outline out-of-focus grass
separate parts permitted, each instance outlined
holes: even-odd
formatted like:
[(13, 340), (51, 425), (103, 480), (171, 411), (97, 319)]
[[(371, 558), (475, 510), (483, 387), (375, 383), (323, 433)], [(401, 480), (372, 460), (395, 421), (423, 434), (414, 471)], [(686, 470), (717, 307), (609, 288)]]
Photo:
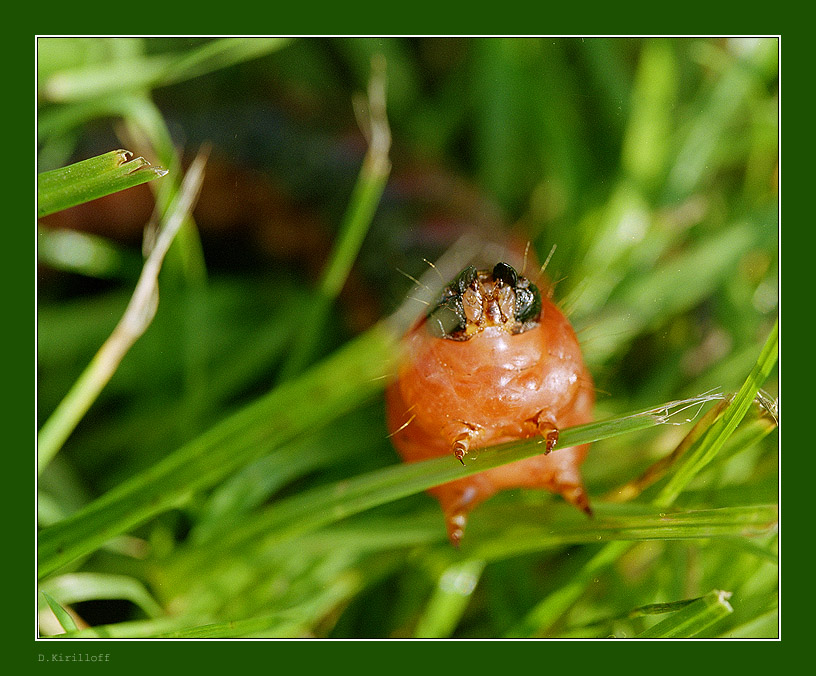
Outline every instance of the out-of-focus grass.
[[(58, 455), (39, 478), (41, 614), (67, 607), (90, 625), (72, 636), (231, 637), (776, 636), (778, 454), (774, 420), (742, 398), (736, 429), (714, 414), (685, 442), (696, 407), (662, 425), (633, 428), (594, 443), (583, 469), (596, 514), (591, 522), (546, 492), (509, 490), (476, 509), (460, 551), (449, 547), (437, 504), (421, 492), (399, 490), (405, 474), (388, 442), (380, 394), (393, 352), (391, 334), (369, 333), (355, 340), (351, 309), (376, 302), (383, 317), (417, 292), (399, 269), (416, 278), (453, 243), (467, 220), (484, 241), (529, 243), (540, 261), (557, 245), (547, 271), (577, 330), (598, 387), (598, 421), (708, 392), (731, 396), (746, 383), (777, 396), (775, 358), (765, 353), (761, 375), (749, 378), (774, 327), (777, 311), (778, 43), (773, 39), (303, 39), (292, 41), (90, 39), (42, 41), (39, 51), (40, 171), (63, 166), (116, 131), (139, 153), (170, 169), (174, 179), (154, 197), (165, 209), (178, 186), (182, 154), (207, 141), (233, 164), (276, 178), (305, 209), (298, 237), (311, 238), (315, 212), (329, 246), (356, 202), (352, 190), (366, 150), (350, 105), (354, 93), (366, 90), (374, 53), (386, 58), (393, 169), (345, 290), (367, 289), (324, 310), (308, 359), (292, 358), (305, 317), (316, 316), (326, 258), (263, 258), (262, 244), (286, 233), (281, 212), (256, 223), (256, 239), (234, 230), (213, 238), (202, 212), (187, 224), (161, 275), (159, 313)], [(96, 273), (44, 248), (38, 312), (38, 404), (41, 423), (52, 412), (123, 313), (136, 272), (118, 263), (114, 274)], [(622, 504), (614, 496), (679, 447), (686, 451)], [(75, 233), (130, 262), (135, 246), (111, 233)], [(397, 480), (380, 499), (361, 504), (358, 489), (378, 477)], [(229, 180), (222, 208), (237, 199)], [(257, 202), (246, 218), (262, 219)]]

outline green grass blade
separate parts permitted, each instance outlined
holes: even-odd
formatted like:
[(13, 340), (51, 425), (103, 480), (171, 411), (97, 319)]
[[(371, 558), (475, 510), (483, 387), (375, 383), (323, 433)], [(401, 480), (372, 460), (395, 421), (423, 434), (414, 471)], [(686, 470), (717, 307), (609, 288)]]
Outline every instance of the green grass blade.
[(306, 634), (311, 626), (334, 607), (348, 598), (357, 588), (352, 581), (341, 581), (310, 602), (301, 606), (268, 616), (254, 617), (227, 622), (189, 626), (173, 631), (155, 634), (152, 638), (206, 638), (210, 639), (251, 637), (264, 638), (289, 638)]
[(125, 248), (104, 237), (67, 229), (55, 229), (38, 226), (37, 237), (37, 253), (38, 261), (53, 269), (67, 271), (99, 279), (111, 279), (132, 280), (137, 277), (142, 264), (141, 257)]
[(244, 638), (260, 634), (266, 637), (282, 637), (295, 635), (300, 625), (296, 620), (292, 620), (284, 613), (269, 616), (250, 618), (228, 622), (207, 624), (182, 628), (177, 630), (156, 634), (150, 638), (185, 639), (198, 638), (202, 639), (233, 638)]
[(584, 592), (587, 586), (593, 579), (615, 563), (631, 546), (631, 542), (623, 541), (609, 542), (600, 550), (563, 586), (546, 597), (531, 610), (520, 623), (505, 634), (505, 638), (515, 638), (545, 635), (547, 631), (553, 624)]
[(729, 141), (728, 130), (749, 99), (756, 84), (756, 73), (763, 67), (762, 63), (767, 53), (776, 51), (776, 41), (772, 39), (763, 39), (739, 67), (730, 68), (724, 71), (704, 101), (685, 134), (666, 182), (666, 191), (670, 200), (679, 200), (700, 187), (707, 177), (711, 176), (717, 163), (715, 159)]
[[(775, 223), (776, 211), (767, 210), (754, 215), (751, 222), (737, 222), (705, 238), (674, 257), (669, 262), (627, 277), (619, 282), (620, 272), (609, 268), (611, 261), (605, 261), (611, 249), (612, 232), (604, 240), (593, 244), (593, 258), (587, 262), (586, 279), (572, 307), (578, 318), (575, 327), (587, 347), (585, 355), (590, 363), (603, 363), (630, 343), (634, 337), (675, 313), (688, 311), (717, 289), (732, 272), (742, 258), (762, 241), (760, 233), (771, 229)], [(754, 222), (763, 224), (763, 228), (757, 228)], [(625, 265), (619, 259), (617, 265)]]
[(93, 551), (112, 537), (125, 532), (161, 512), (184, 503), (195, 491), (213, 487), (240, 467), (305, 432), (326, 424), (339, 415), (350, 410), (383, 387), (394, 352), (395, 338), (382, 326), (374, 328), (296, 380), (284, 384), (170, 455), (160, 463), (109, 492), (75, 515), (41, 531), (39, 545), (39, 575), (48, 575), (70, 561)]
[[(698, 602), (701, 598), (694, 598), (676, 601), (648, 604), (634, 608), (627, 612), (595, 621), (590, 624), (574, 628), (565, 633), (570, 637), (605, 636), (609, 637), (610, 629), (615, 623), (623, 621), (630, 621), (634, 619), (665, 615), (683, 610)], [(624, 632), (615, 632), (613, 636), (624, 637), (628, 635)]]
[[(584, 592), (588, 584), (629, 550), (633, 541), (654, 540), (733, 538), (735, 533), (744, 536), (758, 535), (775, 530), (778, 513), (777, 505), (761, 505), (669, 513), (655, 512), (648, 514), (614, 518), (605, 517), (605, 506), (597, 505), (598, 524), (555, 526), (545, 532), (528, 529), (521, 532), (509, 531), (503, 540), (488, 541), (470, 554), (490, 560), (529, 553), (547, 548), (606, 541), (606, 545), (560, 589), (546, 597), (529, 612), (521, 623), (508, 632), (507, 637), (522, 637), (546, 635), (548, 630), (558, 619)], [(767, 560), (766, 552), (760, 551), (756, 555)]]
[[(729, 541), (737, 534), (742, 537), (759, 535), (775, 530), (778, 516), (777, 505), (761, 505), (667, 513), (659, 512), (625, 517), (605, 518), (606, 506), (596, 505), (599, 523), (565, 527), (556, 525), (548, 533), (529, 529), (519, 532), (509, 531), (503, 540), (491, 541), (477, 547), (472, 554), (490, 560), (529, 553), (546, 548), (603, 541), (608, 542), (572, 578), (567, 584), (546, 597), (527, 614), (522, 622), (508, 632), (507, 637), (545, 636), (548, 630), (584, 593), (588, 584), (630, 549), (633, 541), (647, 540), (704, 539), (720, 538)], [(766, 551), (758, 550), (755, 555), (765, 560), (770, 559)]]
[[(682, 458), (684, 462), (681, 466), (692, 466), (699, 471), (714, 455), (708, 453), (705, 464), (701, 460), (700, 447), (717, 452), (722, 446), (741, 420), (776, 361), (778, 342), (778, 323), (772, 331), (761, 353), (758, 361), (745, 383), (726, 411)], [(587, 584), (596, 575), (619, 559), (632, 545), (626, 541), (609, 542), (567, 585), (547, 597), (530, 612), (522, 623), (511, 632), (509, 636), (527, 636), (546, 631), (583, 594)], [(670, 481), (654, 502), (655, 507), (666, 509), (698, 471), (680, 470), (683, 480)]]
[(168, 173), (164, 168), (153, 166), (142, 157), (133, 158), (133, 152), (119, 149), (64, 167), (39, 174), (37, 182), (38, 204), (38, 217), (42, 217), (158, 178)]
[(63, 102), (76, 102), (128, 91), (147, 89), (176, 83), (267, 54), (280, 49), (290, 42), (289, 38), (271, 37), (267, 38), (228, 38), (216, 39), (188, 52), (150, 56), (132, 53), (111, 61), (90, 64), (54, 72), (48, 76), (42, 88), (42, 94), (49, 100)]
[(193, 164), (185, 177), (182, 189), (176, 196), (163, 221), (155, 242), (146, 260), (132, 297), (121, 320), (63, 399), (38, 432), (37, 457), (38, 472), (42, 471), (56, 454), (116, 371), (122, 359), (151, 323), (158, 303), (158, 276), (166, 254), (182, 223), (193, 206), (197, 197), (203, 175), (204, 158), (200, 155)]
[[(240, 467), (314, 427), (325, 424), (382, 388), (394, 353), (394, 335), (378, 326), (300, 378), (285, 384), (175, 452), (159, 464), (106, 494), (77, 514), (42, 531), (39, 546), (41, 577), (162, 512), (185, 502), (193, 492), (214, 486)], [(234, 540), (252, 539), (260, 533), (275, 533), (282, 540), (445, 482), (541, 453), (541, 444), (534, 440), (501, 445), (472, 453), (464, 468), (452, 456), (390, 467), (299, 494), (276, 506), (246, 528), (237, 529), (217, 545), (227, 547)], [(704, 403), (712, 398), (704, 395), (606, 421), (563, 430), (557, 448), (565, 448), (665, 423), (691, 406)]]
[(707, 539), (712, 538), (751, 537), (775, 531), (778, 520), (777, 505), (756, 505), (728, 507), (714, 509), (665, 512), (650, 507), (642, 514), (618, 515), (611, 506), (601, 503), (594, 506), (596, 514), (594, 519), (564, 520), (549, 524), (547, 529), (542, 529), (539, 518), (538, 528), (533, 520), (509, 526), (502, 533), (482, 538), (470, 549), (463, 543), (463, 550), (480, 559), (497, 560), (558, 547), (599, 542), (624, 541)]
[(728, 601), (732, 593), (718, 590), (713, 590), (650, 628), (639, 634), (637, 638), (688, 638), (698, 635), (715, 622), (729, 615), (734, 611)]
[(153, 638), (160, 635), (182, 630), (192, 625), (203, 625), (212, 621), (208, 618), (192, 618), (188, 616), (177, 616), (143, 620), (137, 620), (104, 625), (100, 625), (79, 630), (75, 630), (52, 637), (57, 639), (68, 638)]
[(665, 506), (672, 504), (690, 482), (717, 454), (743, 418), (757, 397), (758, 393), (777, 361), (778, 349), (778, 321), (774, 326), (753, 369), (737, 394), (722, 415), (678, 462), (675, 473), (671, 476), (656, 499), (655, 504)]
[[(170, 208), (180, 188), (183, 170), (180, 156), (163, 115), (146, 91), (137, 92), (119, 97), (114, 114), (121, 116), (129, 135), (139, 144), (152, 149), (158, 159), (171, 173), (167, 181), (151, 185), (155, 196), (157, 213), (165, 214)], [(176, 258), (180, 259), (180, 276), (188, 286), (200, 286), (206, 280), (206, 267), (197, 228), (192, 216), (188, 214), (181, 226), (168, 260), (168, 272), (176, 269)], [(205, 144), (200, 153), (207, 153), (209, 147)]]
[(141, 608), (150, 617), (160, 617), (163, 613), (162, 609), (140, 581), (124, 575), (86, 572), (68, 574), (54, 578), (42, 584), (41, 589), (45, 595), (50, 595), (61, 600), (66, 605), (92, 600), (109, 599), (121, 599), (130, 601)]
[(170, 618), (164, 617), (146, 621), (130, 622), (95, 627), (63, 634), (57, 638), (212, 638), (235, 638), (244, 637), (289, 638), (306, 634), (312, 625), (359, 590), (359, 580), (354, 576), (345, 576), (332, 582), (328, 587), (322, 589), (311, 598), (293, 607), (275, 613), (223, 622), (214, 622), (207, 618), (195, 614)]
[(331, 305), (340, 293), (344, 285), (373, 219), (390, 174), (391, 166), (389, 155), (391, 136), (385, 109), (385, 64), (380, 60), (374, 60), (367, 104), (368, 116), (368, 127), (364, 129), (369, 142), (369, 146), (340, 229), (327, 265), (322, 273), (315, 299), (308, 307), (302, 324), (304, 328), (293, 344), (289, 357), (282, 370), (281, 378), (285, 379), (299, 372), (311, 359), (325, 324)]
[[(542, 453), (542, 441), (534, 439), (504, 444), (471, 452), (467, 457), (466, 465), (462, 466), (452, 455), (419, 462), (390, 466), (328, 485), (314, 488), (272, 505), (216, 542), (207, 544), (207, 551), (230, 551), (262, 538), (268, 543), (284, 541), (368, 509), (423, 491), (433, 486)], [(705, 395), (687, 400), (671, 402), (662, 406), (602, 422), (562, 430), (556, 449), (579, 445), (666, 423), (689, 408), (709, 401), (712, 397)]]
[(48, 605), (54, 614), (61, 626), (67, 631), (76, 631), (77, 627), (72, 617), (54, 598), (44, 591), (41, 591)]
[(624, 137), (621, 160), (621, 164), (628, 174), (641, 185), (651, 188), (664, 172), (669, 153), (672, 130), (671, 112), (676, 104), (677, 96), (676, 57), (669, 41), (657, 40), (646, 43), (640, 60), (632, 93), (633, 107)]
[(726, 639), (738, 637), (739, 638), (759, 639), (766, 638), (778, 638), (779, 634), (779, 619), (778, 598), (774, 598), (767, 604), (769, 609), (757, 611), (749, 621), (729, 627), (727, 631), (717, 636), (719, 638)]
[(418, 638), (444, 638), (452, 634), (465, 611), (484, 568), (485, 562), (477, 559), (468, 559), (451, 565), (443, 572), (438, 581), (437, 586), (415, 628), (414, 636)]

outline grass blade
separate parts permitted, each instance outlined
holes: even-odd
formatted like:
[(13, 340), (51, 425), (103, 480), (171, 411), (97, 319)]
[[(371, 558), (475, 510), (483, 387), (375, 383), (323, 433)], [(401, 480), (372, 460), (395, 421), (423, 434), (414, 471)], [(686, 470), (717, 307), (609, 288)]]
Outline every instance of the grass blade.
[[(776, 361), (778, 342), (778, 323), (772, 331), (755, 366), (743, 386), (721, 418), (714, 423), (682, 458), (681, 466), (694, 468), (679, 471), (680, 479), (672, 478), (654, 502), (655, 507), (665, 508), (672, 504), (691, 478), (718, 452), (744, 415)], [(514, 629), (509, 636), (528, 636), (536, 632), (546, 631), (583, 593), (590, 580), (596, 575), (619, 559), (632, 546), (628, 541), (608, 542), (567, 585), (544, 599), (528, 614), (523, 623)]]
[(331, 305), (341, 291), (369, 228), (390, 174), (391, 164), (389, 158), (391, 135), (385, 110), (386, 94), (385, 64), (382, 59), (373, 59), (367, 105), (367, 121), (360, 124), (368, 140), (369, 146), (329, 261), (322, 274), (314, 302), (306, 310), (309, 314), (302, 322), (304, 328), (293, 344), (289, 358), (283, 367), (281, 377), (285, 379), (300, 371), (310, 360), (325, 324)]
[(469, 602), (472, 593), (480, 578), (485, 562), (477, 559), (469, 559), (451, 565), (441, 575), (434, 592), (416, 626), (414, 636), (418, 638), (443, 638), (452, 635)]
[(69, 229), (55, 229), (38, 226), (37, 237), (37, 256), (39, 261), (54, 269), (72, 272), (90, 277), (104, 279), (120, 279), (130, 281), (137, 277), (142, 264), (142, 258), (106, 238)]
[[(48, 77), (42, 89), (42, 94), (51, 101), (68, 102), (84, 101), (98, 97), (108, 97), (112, 94), (162, 86), (192, 78), (276, 51), (290, 42), (289, 38), (270, 37), (266, 38), (225, 38), (213, 40), (187, 53), (147, 56), (133, 53), (111, 62), (89, 64), (75, 68), (58, 71)], [(51, 47), (46, 41), (45, 48)]]
[(310, 626), (359, 590), (358, 581), (352, 577), (337, 580), (308, 601), (276, 613), (221, 622), (214, 622), (209, 618), (193, 614), (100, 626), (68, 633), (54, 638), (174, 638), (178, 639), (203, 638), (238, 638), (242, 637), (289, 638), (306, 634)]
[(70, 638), (151, 638), (163, 634), (168, 634), (174, 631), (181, 630), (192, 624), (202, 625), (208, 622), (209, 618), (198, 618), (194, 620), (188, 616), (176, 616), (153, 619), (129, 621), (105, 625), (100, 625), (79, 630), (75, 630), (52, 637), (56, 639)]
[[(534, 439), (509, 443), (474, 451), (468, 457), (467, 465), (463, 466), (452, 456), (387, 467), (324, 486), (305, 491), (272, 505), (216, 542), (207, 543), (207, 552), (235, 550), (261, 538), (267, 543), (282, 542), (374, 507), (417, 493), (439, 484), (542, 453), (542, 441)], [(588, 443), (632, 431), (668, 423), (688, 408), (711, 400), (710, 394), (686, 400), (671, 402), (662, 406), (606, 421), (566, 429), (561, 432), (557, 449)], [(195, 558), (194, 552), (189, 552), (189, 558)]]
[(53, 458), (115, 372), (124, 356), (149, 326), (155, 314), (158, 301), (158, 276), (165, 256), (182, 223), (196, 200), (203, 176), (204, 157), (198, 157), (185, 178), (184, 185), (173, 204), (145, 263), (130, 302), (122, 318), (113, 331), (38, 433), (37, 457), (39, 474)]
[(652, 508), (642, 514), (617, 515), (603, 503), (596, 506), (597, 517), (591, 520), (553, 522), (546, 530), (533, 521), (508, 526), (501, 534), (483, 538), (469, 554), (487, 560), (497, 560), (552, 548), (597, 542), (726, 538), (739, 534), (745, 538), (775, 531), (778, 518), (777, 505), (754, 505), (701, 510), (665, 512)]
[(655, 504), (665, 506), (671, 505), (693, 478), (714, 458), (741, 421), (756, 398), (760, 389), (776, 363), (778, 352), (778, 321), (774, 326), (761, 352), (757, 362), (742, 387), (719, 419), (715, 421), (702, 437), (678, 462), (675, 473), (671, 476), (656, 499)]
[(37, 179), (38, 207), (38, 218), (153, 180), (169, 173), (164, 168), (153, 166), (142, 157), (133, 158), (133, 152), (119, 149), (68, 166), (39, 174)]
[(731, 596), (730, 592), (713, 590), (640, 634), (637, 638), (690, 638), (699, 634), (712, 624), (733, 612), (732, 608), (728, 601)]
[(533, 608), (518, 625), (512, 628), (504, 637), (511, 638), (538, 636), (544, 635), (551, 626), (583, 593), (587, 585), (607, 568), (615, 563), (630, 547), (631, 543), (627, 541), (615, 541), (607, 544), (600, 550), (570, 579), (568, 583), (546, 597)]
[(162, 462), (114, 489), (71, 517), (43, 530), (39, 542), (39, 575), (48, 575), (67, 563), (94, 550), (116, 535), (123, 533), (162, 512), (186, 502), (193, 492), (214, 486), (240, 467), (305, 432), (326, 424), (339, 415), (353, 408), (382, 387), (394, 352), (395, 337), (383, 327), (375, 327), (296, 380), (284, 384), (165, 458)]
[(162, 609), (140, 581), (124, 575), (82, 572), (67, 574), (50, 580), (42, 585), (41, 590), (44, 594), (59, 598), (64, 604), (69, 605), (90, 600), (111, 599), (121, 599), (130, 601), (141, 608), (148, 616), (153, 618), (160, 617), (163, 613)]
[(77, 627), (72, 617), (54, 598), (44, 591), (41, 591), (48, 605), (54, 614), (58, 621), (65, 631), (76, 631)]

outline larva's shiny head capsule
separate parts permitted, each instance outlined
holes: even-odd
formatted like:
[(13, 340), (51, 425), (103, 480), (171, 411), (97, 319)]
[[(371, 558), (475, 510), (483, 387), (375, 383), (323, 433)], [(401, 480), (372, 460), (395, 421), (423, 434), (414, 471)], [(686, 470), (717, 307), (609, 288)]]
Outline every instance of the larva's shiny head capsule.
[(511, 265), (499, 261), (491, 271), (477, 271), (475, 267), (469, 265), (443, 290), (439, 299), (427, 316), (427, 327), (432, 334), (440, 338), (459, 341), (467, 340), (488, 327), (498, 327), (510, 334), (523, 333), (538, 324), (542, 306), (540, 293), (536, 285), (518, 274)]

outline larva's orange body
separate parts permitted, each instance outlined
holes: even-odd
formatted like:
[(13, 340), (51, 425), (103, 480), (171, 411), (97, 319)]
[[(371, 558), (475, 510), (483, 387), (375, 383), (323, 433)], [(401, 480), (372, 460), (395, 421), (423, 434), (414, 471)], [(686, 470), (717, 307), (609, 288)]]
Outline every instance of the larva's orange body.
[[(394, 444), (403, 459), (409, 462), (452, 454), (463, 460), (469, 449), (542, 435), (550, 449), (556, 444), (558, 429), (590, 422), (595, 393), (592, 379), (584, 364), (577, 339), (567, 319), (549, 299), (540, 297), (537, 288), (502, 262), (490, 272), (468, 268), (447, 287), (438, 306), (404, 337), (404, 357), (394, 382), (386, 389), (388, 422)], [(543, 488), (560, 494), (568, 501), (589, 513), (589, 503), (578, 469), (588, 450), (587, 444), (521, 460), (433, 488), (429, 492), (439, 500), (445, 516), (450, 540), (457, 545), (462, 535), (467, 515), (476, 505), (501, 490), (512, 488)]]

